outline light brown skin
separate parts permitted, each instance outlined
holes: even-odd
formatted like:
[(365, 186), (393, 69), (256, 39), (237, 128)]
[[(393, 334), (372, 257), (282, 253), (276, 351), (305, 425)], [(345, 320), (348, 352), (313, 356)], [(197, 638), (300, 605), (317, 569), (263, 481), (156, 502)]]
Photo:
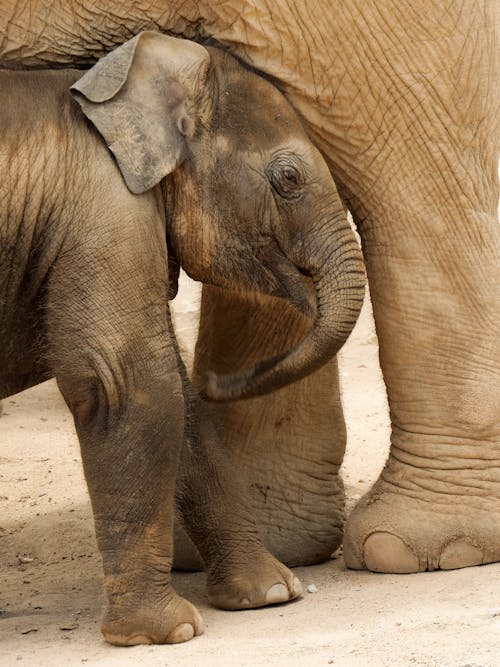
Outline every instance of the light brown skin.
[[(391, 454), (378, 482), (348, 520), (344, 551), (348, 566), (386, 572), (404, 572), (459, 567), (500, 559), (500, 508), (499, 285), (498, 166), (500, 88), (498, 84), (500, 4), (456, 0), (445, 4), (422, 0), (400, 7), (393, 2), (323, 0), (299, 3), (264, 0), (157, 0), (147, 3), (104, 0), (87, 11), (78, 1), (53, 3), (43, 12), (41, 0), (22, 5), (12, 0), (2, 3), (0, 25), (5, 27), (0, 56), (6, 65), (86, 62), (146, 26), (198, 38), (212, 37), (258, 69), (274, 77), (307, 124), (310, 135), (323, 152), (357, 224), (363, 244), (392, 421)], [(338, 545), (343, 496), (336, 474), (346, 441), (333, 361), (329, 382), (311, 378), (281, 391), (281, 398), (222, 406), (227, 444), (241, 466), (261, 508), (260, 525), (291, 562), (313, 562), (318, 556), (318, 540), (308, 534), (312, 519), (324, 553)], [(211, 313), (226, 313), (221, 338), (209, 337), (208, 359), (221, 357), (226, 332), (244, 315), (234, 312), (234, 298), (206, 289), (201, 346), (212, 328)], [(295, 405), (316, 390), (315, 417), (304, 429), (300, 418), (286, 413), (282, 406)], [(260, 352), (254, 348), (244, 351), (245, 339), (228, 360), (240, 369)], [(275, 306), (269, 303), (269, 316), (257, 315), (256, 332), (271, 332)], [(292, 343), (270, 334), (261, 344), (267, 352)], [(316, 479), (323, 477), (336, 500), (332, 506)], [(283, 544), (275, 527), (286, 521), (290, 528)], [(201, 374), (206, 366), (205, 351), (196, 364)], [(256, 337), (250, 329), (243, 336), (254, 344)], [(266, 420), (257, 421), (265, 402)], [(241, 422), (260, 426), (240, 429)]]
[[(55, 376), (75, 420), (104, 569), (106, 601), (102, 630), (107, 641), (119, 645), (184, 642), (203, 630), (197, 610), (175, 593), (170, 584), (174, 495), (186, 526), (207, 568), (209, 599), (224, 609), (247, 608), (288, 601), (301, 593), (300, 581), (263, 547), (244, 492), (230, 464), (217, 445), (221, 442), (209, 410), (189, 388), (167, 311), (169, 290), (167, 244), (193, 278), (286, 296), (303, 310), (317, 312), (309, 331), (326, 330), (326, 344), (338, 344), (354, 323), (365, 291), (362, 259), (329, 173), (282, 94), (221, 51), (147, 32), (113, 52), (75, 83), (81, 72), (0, 72), (2, 107), (0, 114), (1, 287), (0, 398)], [(308, 271), (317, 285), (328, 275), (338, 280), (338, 292), (318, 289), (318, 309), (311, 308), (315, 296), (297, 267)], [(299, 215), (307, 211), (306, 220), (317, 214), (318, 235), (302, 240)], [(297, 164), (304, 176), (299, 184), (280, 180), (280, 165)], [(328, 312), (332, 303), (350, 319), (339, 321)], [(270, 388), (277, 381), (271, 370), (259, 378)], [(241, 128), (239, 150), (233, 151), (235, 126)], [(277, 192), (292, 187), (292, 205)], [(177, 491), (175, 483), (185, 437)], [(101, 134), (87, 121), (79, 105)], [(104, 136), (118, 162), (105, 146)]]

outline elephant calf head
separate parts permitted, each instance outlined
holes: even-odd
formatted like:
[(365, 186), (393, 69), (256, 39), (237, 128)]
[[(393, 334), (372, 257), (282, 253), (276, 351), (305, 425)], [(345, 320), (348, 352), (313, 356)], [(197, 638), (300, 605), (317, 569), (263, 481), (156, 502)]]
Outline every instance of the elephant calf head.
[[(339, 350), (355, 324), (364, 297), (364, 270), (361, 254), (328, 169), (319, 152), (310, 144), (298, 118), (282, 94), (271, 83), (244, 67), (228, 54), (213, 48), (151, 32), (143, 32), (102, 59), (72, 87), (72, 93), (112, 150), (127, 186), (139, 196), (168, 176), (167, 224), (169, 240), (181, 265), (193, 279), (223, 287), (259, 292), (287, 299), (315, 321), (305, 339), (289, 353), (263, 361), (251, 369), (226, 376), (209, 375), (205, 391), (210, 398), (221, 400), (253, 396), (274, 389), (301, 378), (322, 365)], [(312, 292), (304, 276), (310, 277), (315, 288)]]

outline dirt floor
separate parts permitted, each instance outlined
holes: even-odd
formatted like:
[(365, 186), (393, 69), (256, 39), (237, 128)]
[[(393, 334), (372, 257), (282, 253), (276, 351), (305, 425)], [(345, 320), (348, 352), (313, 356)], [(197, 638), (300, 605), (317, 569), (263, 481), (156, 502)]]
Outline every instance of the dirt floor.
[[(419, 665), (446, 667), (500, 667), (500, 564), (454, 571), (406, 575), (383, 575), (345, 570), (341, 557), (311, 568), (298, 568), (296, 572), (306, 587), (313, 583), (317, 592), (306, 592), (301, 600), (275, 608), (228, 613), (209, 607), (204, 594), (204, 574), (175, 574), (175, 587), (199, 607), (206, 623), (205, 635), (185, 644), (174, 646), (143, 646), (119, 650), (104, 643), (98, 630), (101, 602), (101, 569), (93, 533), (92, 519), (72, 420), (53, 382), (48, 383), (5, 400), (0, 430), (0, 667), (72, 665), (135, 666), (298, 666), (393, 667)], [(377, 362), (377, 345), (370, 314), (367, 308), (342, 355), (341, 374), (349, 434), (348, 451), (343, 469), (350, 506), (366, 491), (377, 476), (387, 455), (388, 423), (384, 388)], [(196, 294), (190, 286), (176, 300), (178, 332), (190, 352), (192, 323), (196, 318)]]

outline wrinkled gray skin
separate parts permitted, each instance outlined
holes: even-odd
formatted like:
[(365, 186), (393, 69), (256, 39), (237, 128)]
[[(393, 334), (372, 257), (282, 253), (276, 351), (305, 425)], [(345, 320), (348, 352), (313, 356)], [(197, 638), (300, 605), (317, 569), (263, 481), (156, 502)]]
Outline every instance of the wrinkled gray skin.
[[(275, 80), (302, 117), (313, 140), (319, 146), (354, 217), (362, 239), (392, 423), (390, 456), (376, 485), (348, 518), (343, 554), (348, 566), (386, 572), (409, 572), (489, 563), (500, 559), (500, 236), (497, 213), (498, 198), (500, 2), (416, 0), (403, 6), (390, 0), (324, 0), (296, 2), (271, 0), (99, 0), (91, 5), (77, 0), (29, 1), (4, 0), (0, 7), (0, 59), (5, 67), (86, 64), (147, 26), (200, 40), (213, 39)], [(268, 545), (288, 563), (311, 563), (326, 557), (342, 540), (344, 498), (338, 471), (346, 444), (336, 365), (334, 361), (315, 375), (265, 398), (220, 406), (226, 443), (252, 491), (260, 528)], [(243, 299), (209, 287), (204, 291), (197, 371), (203, 377), (205, 369), (234, 370), (291, 345), (303, 336), (304, 320), (280, 301), (255, 310)], [(271, 322), (288, 320), (287, 333), (277, 333)], [(233, 331), (241, 332), (237, 342), (227, 343)]]
[[(171, 588), (173, 504), (185, 422), (189, 424), (176, 500), (187, 528), (207, 567), (209, 596), (213, 603), (230, 610), (286, 601), (300, 594), (300, 582), (262, 546), (244, 494), (228, 461), (216, 447), (219, 439), (207, 406), (194, 398), (185, 378), (168, 314), (169, 285), (167, 246), (192, 277), (208, 282), (285, 297), (313, 318), (303, 342), (289, 354), (228, 378), (213, 377), (211, 391), (233, 395), (255, 394), (301, 376), (333, 355), (353, 327), (364, 295), (364, 270), (360, 252), (328, 170), (283, 96), (271, 84), (247, 70), (223, 52), (147, 31), (114, 51), (83, 76), (78, 71), (0, 72), (0, 130), (1, 271), (0, 398), (54, 376), (75, 419), (105, 575), (106, 606), (102, 627), (106, 640), (119, 645), (182, 642), (203, 630), (198, 612)], [(309, 233), (313, 215), (318, 233)]]

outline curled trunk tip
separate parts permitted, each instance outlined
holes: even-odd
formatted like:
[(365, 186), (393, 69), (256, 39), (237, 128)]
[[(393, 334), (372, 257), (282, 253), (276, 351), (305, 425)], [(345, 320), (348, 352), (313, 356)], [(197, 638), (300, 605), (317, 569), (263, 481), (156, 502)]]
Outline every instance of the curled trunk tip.
[[(317, 293), (318, 313), (312, 327), (302, 342), (290, 351), (262, 361), (248, 369), (228, 374), (218, 375), (213, 372), (207, 372), (202, 394), (208, 399), (219, 402), (250, 398), (274, 391), (300, 379), (317, 370), (330, 360), (338, 352), (349, 336), (356, 322), (363, 303), (365, 282), (364, 271), (356, 271), (351, 274), (350, 286), (334, 284), (319, 288)], [(323, 278), (320, 283), (331, 283), (328, 279)]]

